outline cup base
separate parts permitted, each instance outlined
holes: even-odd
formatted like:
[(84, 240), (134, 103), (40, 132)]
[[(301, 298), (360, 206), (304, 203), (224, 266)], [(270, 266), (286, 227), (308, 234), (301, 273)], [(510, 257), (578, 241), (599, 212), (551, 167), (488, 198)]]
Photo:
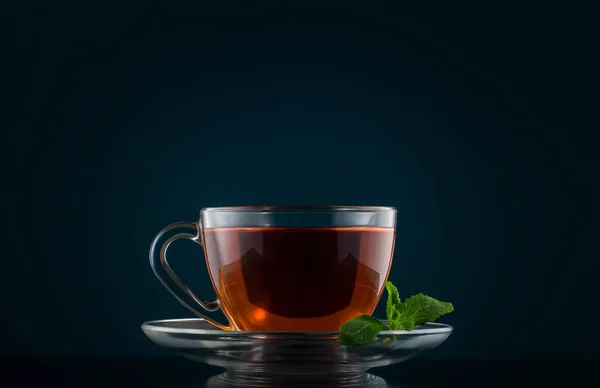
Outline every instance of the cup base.
[(322, 387), (351, 387), (383, 388), (388, 386), (383, 378), (363, 372), (343, 375), (309, 374), (301, 374), (287, 375), (278, 371), (252, 373), (229, 370), (208, 380), (205, 386), (206, 388), (237, 387)]

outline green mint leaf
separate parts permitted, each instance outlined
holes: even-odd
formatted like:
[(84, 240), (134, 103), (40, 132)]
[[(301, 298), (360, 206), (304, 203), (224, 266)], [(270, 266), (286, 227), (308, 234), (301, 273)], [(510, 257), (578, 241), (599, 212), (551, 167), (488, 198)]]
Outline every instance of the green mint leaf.
[(400, 318), (401, 302), (398, 290), (391, 281), (386, 281), (385, 285), (387, 293), (386, 312), (388, 323), (391, 330), (397, 330), (395, 327), (397, 322)]
[(401, 301), (397, 288), (388, 280), (385, 284), (388, 295), (388, 298), (386, 304), (386, 313), (390, 330), (412, 330), (415, 325), (415, 311), (406, 307)]
[(443, 315), (453, 312), (455, 310), (451, 302), (442, 302), (421, 293), (419, 293), (406, 299), (404, 303), (406, 311), (409, 315), (413, 317), (416, 325), (420, 325), (429, 322), (433, 321)]
[[(433, 321), (443, 315), (453, 312), (454, 308), (452, 304), (448, 302), (442, 302), (421, 293), (412, 296), (402, 302), (397, 289), (390, 281), (386, 281), (385, 285), (388, 296), (386, 304), (386, 313), (389, 327), (377, 319), (366, 314), (352, 319), (345, 323), (340, 330), (338, 341), (342, 346), (353, 347), (369, 343), (375, 341), (379, 333), (383, 330), (412, 330), (417, 325), (421, 325), (427, 322)], [(389, 334), (382, 337), (385, 344), (394, 341), (399, 335)]]
[(366, 314), (364, 314), (348, 321), (341, 327), (338, 342), (342, 345), (349, 347), (353, 347), (369, 343), (375, 341), (379, 332), (387, 328), (382, 322), (377, 319)]
[[(401, 315), (400, 319), (396, 320), (393, 326), (396, 327), (392, 329), (390, 325), (390, 330), (411, 330), (415, 327), (416, 323), (414, 315), (410, 315), (406, 316)], [(401, 312), (401, 314), (406, 314), (403, 312)]]

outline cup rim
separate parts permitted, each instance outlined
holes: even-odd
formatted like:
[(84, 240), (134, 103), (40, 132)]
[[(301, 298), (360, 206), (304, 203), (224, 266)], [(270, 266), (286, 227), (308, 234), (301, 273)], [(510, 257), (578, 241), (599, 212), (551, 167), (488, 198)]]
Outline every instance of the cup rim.
[(390, 206), (328, 206), (324, 205), (312, 206), (289, 206), (285, 205), (283, 206), (236, 206), (210, 207), (202, 208), (200, 213), (233, 212), (264, 212), (268, 213), (281, 212), (310, 212), (314, 211), (335, 212), (355, 212), (378, 213), (397, 212), (397, 208)]

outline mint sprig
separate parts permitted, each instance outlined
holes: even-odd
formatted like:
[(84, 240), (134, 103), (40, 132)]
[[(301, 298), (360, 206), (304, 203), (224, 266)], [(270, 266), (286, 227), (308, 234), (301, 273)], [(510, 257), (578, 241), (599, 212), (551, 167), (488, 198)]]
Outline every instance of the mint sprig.
[[(386, 304), (386, 311), (388, 326), (376, 318), (365, 314), (351, 319), (345, 323), (340, 329), (338, 341), (341, 345), (349, 347), (354, 347), (375, 341), (380, 331), (385, 330), (412, 330), (415, 326), (434, 321), (441, 316), (453, 312), (455, 307), (449, 302), (441, 302), (429, 296), (419, 293), (408, 298), (402, 303), (397, 289), (389, 280), (385, 284), (388, 297)], [(385, 340), (387, 342), (394, 340), (396, 336), (390, 336)]]

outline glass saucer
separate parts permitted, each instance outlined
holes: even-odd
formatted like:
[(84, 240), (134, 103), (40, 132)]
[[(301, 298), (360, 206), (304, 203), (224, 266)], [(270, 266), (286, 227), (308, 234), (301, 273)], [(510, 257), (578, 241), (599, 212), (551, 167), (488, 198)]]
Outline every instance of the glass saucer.
[[(268, 332), (224, 331), (217, 328), (202, 319), (193, 318), (150, 321), (142, 324), (142, 331), (156, 344), (195, 361), (228, 369), (220, 378), (226, 383), (256, 386), (256, 382), (264, 382), (264, 386), (269, 386), (272, 381), (325, 381), (343, 386), (369, 386), (378, 379), (366, 373), (370, 368), (381, 367), (401, 362), (413, 357), (425, 350), (435, 348), (446, 340), (453, 330), (451, 326), (439, 323), (428, 323), (416, 327), (411, 331), (382, 331), (375, 342), (353, 348), (344, 347), (337, 342), (337, 332)], [(396, 340), (389, 341), (390, 335), (396, 335)]]

